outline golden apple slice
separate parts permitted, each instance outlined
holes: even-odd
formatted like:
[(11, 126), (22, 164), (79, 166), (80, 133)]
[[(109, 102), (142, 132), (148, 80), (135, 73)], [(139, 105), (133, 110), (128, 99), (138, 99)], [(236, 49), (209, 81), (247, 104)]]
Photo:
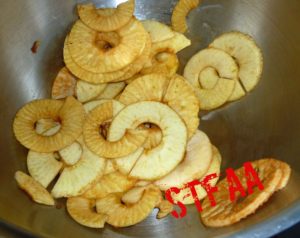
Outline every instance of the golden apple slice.
[(59, 72), (55, 79), (53, 83), (51, 95), (53, 99), (61, 99), (65, 98), (69, 96), (73, 96), (75, 95), (75, 91), (76, 83), (77, 82), (76, 77), (74, 77), (66, 67), (63, 67)]
[(102, 198), (112, 193), (115, 193), (124, 192), (128, 190), (133, 187), (136, 181), (135, 179), (128, 178), (128, 177), (124, 175), (119, 172), (115, 172), (105, 175), (96, 182), (90, 189), (85, 192), (82, 196), (91, 199), (95, 199)]
[(17, 182), (19, 187), (29, 194), (32, 199), (36, 202), (41, 204), (48, 205), (52, 206), (56, 204), (53, 198), (50, 194), (43, 186), (28, 175), (18, 170), (15, 174), (15, 179)]
[(197, 7), (200, 3), (200, 0), (179, 0), (176, 5), (173, 11), (171, 19), (173, 31), (174, 30), (178, 32), (184, 33), (187, 31), (188, 27), (186, 22), (186, 18), (190, 11)]
[(122, 138), (117, 141), (112, 142), (105, 139), (102, 134), (99, 133), (99, 130), (104, 123), (112, 119), (115, 113), (112, 102), (107, 102), (102, 104), (90, 112), (84, 124), (83, 130), (83, 134), (85, 142), (89, 149), (98, 155), (107, 158), (117, 158), (121, 157), (126, 156), (134, 152), (145, 143), (146, 138), (147, 134), (145, 131), (128, 130)]
[[(146, 44), (148, 34), (141, 23), (133, 18), (132, 20), (123, 27), (112, 33), (106, 33), (98, 32), (85, 25), (82, 21), (78, 20), (74, 25), (65, 46), (69, 49), (72, 59), (82, 68), (93, 73), (106, 73), (120, 70), (130, 64), (139, 56), (140, 56)], [(116, 40), (111, 41), (112, 38)]]
[(88, 199), (81, 197), (71, 197), (73, 198), (68, 198), (67, 200), (66, 207), (67, 205), (67, 210), (70, 215), (75, 221), (84, 226), (92, 228), (103, 228), (106, 220), (107, 216), (103, 214), (100, 214), (93, 210), (94, 205), (95, 206), (94, 202)]
[(159, 189), (153, 186), (148, 188), (144, 191), (142, 198), (138, 202), (134, 204), (129, 206), (122, 204), (121, 200), (121, 196), (118, 194), (111, 194), (102, 199), (97, 200), (96, 203), (97, 212), (107, 214), (108, 216), (107, 223), (115, 227), (126, 227), (134, 225), (142, 221), (147, 218), (155, 207), (158, 202), (161, 198), (161, 193)]
[(79, 17), (84, 23), (91, 28), (101, 32), (109, 32), (117, 30), (129, 22), (133, 15), (135, 7), (135, 0), (129, 0), (126, 2), (121, 4), (115, 9), (96, 9), (93, 4), (82, 4), (77, 6)]
[[(217, 148), (213, 146), (213, 158), (209, 168), (207, 172), (203, 177), (199, 179), (200, 181), (206, 177), (207, 176), (213, 174), (217, 174), (218, 177), (217, 177), (209, 181), (210, 186), (215, 186), (219, 179), (221, 163), (222, 158)], [(194, 200), (191, 194), (190, 188), (184, 188), (177, 194), (172, 194), (172, 197), (175, 202), (179, 201), (184, 204), (193, 204)], [(199, 200), (200, 200), (204, 199), (207, 195), (206, 190), (200, 185), (195, 186), (195, 187), (197, 194)]]

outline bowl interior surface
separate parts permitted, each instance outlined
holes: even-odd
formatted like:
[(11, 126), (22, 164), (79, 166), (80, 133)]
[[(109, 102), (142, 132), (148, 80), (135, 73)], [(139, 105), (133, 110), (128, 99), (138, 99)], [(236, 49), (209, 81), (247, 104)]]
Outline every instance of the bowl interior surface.
[[(1, 123), (0, 130), (0, 221), (35, 235), (47, 237), (169, 237), (216, 237), (245, 235), (245, 237), (257, 235), (268, 236), (296, 223), (300, 218), (300, 188), (299, 183), (300, 164), (298, 157), (300, 153), (300, 95), (299, 91), (300, 83), (300, 1), (296, 0), (283, 1), (279, 0), (204, 0), (201, 6), (189, 15), (188, 22), (190, 30), (188, 35), (193, 41), (192, 46), (180, 53), (180, 59), (183, 67), (193, 54), (204, 48), (219, 34), (234, 30), (242, 31), (254, 37), (263, 51), (264, 59), (264, 71), (262, 79), (256, 89), (241, 100), (227, 105), (210, 113), (203, 113), (200, 128), (208, 134), (212, 141), (220, 150), (223, 157), (222, 171), (229, 167), (237, 168), (245, 162), (265, 157), (274, 157), (289, 163), (293, 170), (292, 176), (287, 188), (277, 193), (255, 214), (235, 225), (226, 228), (216, 229), (205, 228), (200, 222), (195, 206), (188, 206), (188, 214), (184, 219), (178, 220), (170, 216), (166, 219), (155, 220), (156, 211), (145, 221), (133, 227), (122, 229), (115, 229), (109, 226), (101, 230), (94, 230), (80, 226), (69, 218), (64, 206), (60, 206), (56, 209), (35, 204), (18, 189), (13, 177), (16, 170), (26, 171), (26, 160), (27, 150), (16, 141), (12, 133), (12, 121), (17, 110), (27, 102), (38, 98), (49, 97), (53, 79), (63, 64), (62, 52), (64, 39), (76, 17), (75, 5), (83, 1), (69, 0), (25, 0), (15, 0), (13, 1), (1, 1), (0, 6), (2, 13), (0, 17), (0, 78), (1, 95), (0, 112)], [(140, 19), (156, 19), (169, 24), (171, 12), (176, 2), (175, 0), (136, 0), (136, 16)], [(94, 1), (98, 7), (113, 7), (122, 2), (117, 0), (107, 1)], [(30, 49), (35, 40), (40, 40), (41, 44), (36, 55)]]

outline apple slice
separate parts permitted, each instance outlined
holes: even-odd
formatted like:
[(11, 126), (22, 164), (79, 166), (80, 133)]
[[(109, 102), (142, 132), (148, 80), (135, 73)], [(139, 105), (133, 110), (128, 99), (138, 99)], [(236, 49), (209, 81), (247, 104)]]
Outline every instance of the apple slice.
[(86, 102), (91, 100), (95, 98), (102, 93), (105, 89), (107, 85), (108, 84), (93, 84), (82, 80), (78, 80), (76, 86), (76, 94), (78, 101), (82, 102)]
[(127, 129), (134, 129), (144, 123), (152, 123), (156, 125), (161, 129), (163, 137), (162, 137), (161, 142), (158, 146), (142, 154), (131, 171), (129, 176), (142, 180), (155, 180), (164, 176), (173, 170), (180, 162), (183, 158), (187, 141), (187, 129), (185, 124), (175, 111), (166, 105), (158, 102), (144, 101), (132, 104), (124, 108), (113, 120), (109, 129), (108, 138), (109, 141), (116, 141), (123, 137)]
[(262, 53), (260, 49), (257, 45), (252, 37), (243, 33), (239, 32), (229, 32), (231, 33), (226, 33), (216, 38), (210, 45), (210, 47), (216, 48), (224, 51), (233, 57), (236, 61), (239, 67), (239, 77), (244, 87), (248, 92), (254, 89), (254, 88), (258, 83), (261, 77), (263, 69), (263, 57)]
[(132, 205), (127, 206), (127, 205), (122, 204), (120, 194), (110, 194), (104, 198), (96, 201), (96, 208), (98, 213), (107, 214), (108, 216), (107, 223), (115, 227), (126, 227), (134, 225), (142, 221), (148, 217), (151, 213), (161, 198), (161, 192), (158, 188), (154, 186), (149, 186), (144, 192), (141, 199), (136, 203)]
[(170, 27), (160, 22), (153, 20), (143, 20), (142, 23), (146, 31), (150, 34), (152, 42), (152, 43), (156, 43), (162, 41), (167, 40), (173, 37), (174, 37), (174, 33)]
[[(217, 178), (213, 179), (209, 182), (211, 186), (217, 185), (216, 184), (219, 179), (221, 163), (222, 158), (220, 153), (216, 147), (212, 146), (213, 153), (213, 157), (212, 162), (206, 174), (200, 179), (199, 178), (200, 181), (207, 176), (215, 173), (219, 176)], [(191, 194), (191, 192), (189, 188), (184, 188), (184, 189), (179, 192), (181, 193), (176, 194), (172, 194), (172, 197), (175, 202), (180, 202), (187, 205), (189, 204), (193, 204), (194, 200)], [(204, 188), (200, 185), (195, 186), (195, 187), (199, 201), (200, 200), (204, 199), (207, 195), (207, 194)]]
[[(238, 67), (236, 63), (232, 57), (228, 54), (221, 50), (211, 48), (209, 49), (205, 49), (199, 52), (192, 57), (187, 64), (184, 70), (184, 75), (186, 79), (190, 82), (194, 89), (200, 101), (201, 109), (208, 110), (214, 109), (221, 106), (226, 103), (232, 94), (236, 85), (236, 81), (238, 77)], [(211, 89), (207, 89), (203, 88), (199, 82), (199, 77), (201, 76), (201, 72), (207, 68), (213, 68), (218, 72), (219, 79), (215, 86)]]
[(73, 198), (68, 198), (66, 205), (67, 205), (67, 210), (70, 215), (75, 221), (84, 226), (92, 228), (103, 228), (107, 217), (106, 215), (97, 213), (93, 209), (94, 205), (92, 201), (88, 199), (81, 197), (71, 197)]
[(162, 190), (166, 190), (172, 187), (182, 187), (186, 183), (195, 179), (201, 178), (207, 171), (211, 163), (212, 157), (212, 149), (210, 141), (206, 134), (203, 132), (198, 130), (188, 143), (187, 145), (185, 158), (171, 173), (161, 179), (156, 181), (155, 184)]

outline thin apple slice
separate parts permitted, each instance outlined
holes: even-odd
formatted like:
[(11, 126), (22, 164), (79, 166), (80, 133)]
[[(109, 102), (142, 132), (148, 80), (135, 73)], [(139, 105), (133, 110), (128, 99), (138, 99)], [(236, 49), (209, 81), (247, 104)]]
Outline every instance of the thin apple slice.
[(205, 133), (198, 130), (188, 143), (187, 145), (185, 158), (171, 173), (161, 179), (156, 181), (154, 184), (158, 186), (162, 190), (166, 190), (172, 187), (181, 187), (188, 182), (197, 179), (201, 178), (207, 171), (211, 163), (212, 157), (212, 147), (209, 139)]

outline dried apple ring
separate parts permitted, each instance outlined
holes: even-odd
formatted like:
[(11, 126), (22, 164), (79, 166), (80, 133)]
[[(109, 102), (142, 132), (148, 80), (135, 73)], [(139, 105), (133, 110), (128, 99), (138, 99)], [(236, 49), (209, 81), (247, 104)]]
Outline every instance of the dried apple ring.
[(93, 4), (86, 4), (78, 5), (78, 13), (80, 18), (86, 25), (95, 30), (103, 32), (109, 32), (117, 30), (122, 27), (129, 22), (133, 15), (135, 7), (135, 0), (130, 0), (121, 4), (115, 9), (96, 9)]
[(83, 152), (82, 146), (81, 146), (79, 142), (73, 142), (72, 144), (66, 147), (58, 152), (62, 160), (66, 166), (70, 166), (74, 165), (81, 159)]
[(118, 158), (112, 160), (113, 163), (117, 169), (119, 171), (123, 174), (128, 175), (142, 154), (143, 154), (145, 145), (146, 145), (149, 138), (148, 138), (144, 145), (133, 153), (124, 157)]
[[(215, 227), (221, 227), (230, 225), (238, 222), (242, 219), (255, 212), (262, 204), (266, 202), (277, 189), (283, 175), (283, 172), (281, 168), (281, 162), (273, 159), (261, 159), (250, 163), (257, 172), (260, 179), (264, 187), (262, 191), (255, 187), (254, 188), (254, 192), (243, 199), (236, 198), (233, 202), (230, 199), (228, 185), (226, 178), (221, 181), (217, 184), (218, 190), (215, 194), (216, 206), (212, 207), (208, 198), (205, 199), (203, 203), (203, 210), (201, 214), (201, 220), (206, 226)], [(240, 180), (243, 187), (246, 188), (246, 180), (244, 168), (240, 168), (235, 171), (235, 173)]]
[(216, 48), (224, 51), (233, 57), (236, 61), (239, 67), (239, 78), (247, 92), (252, 91), (258, 83), (261, 77), (263, 69), (263, 56), (261, 51), (251, 36), (244, 34), (240, 32), (229, 32), (231, 33), (226, 33), (216, 38), (210, 45), (210, 47)]
[(279, 184), (278, 185), (277, 190), (281, 190), (281, 189), (285, 188), (289, 181), (291, 173), (291, 167), (286, 163), (281, 161), (281, 169), (283, 173), (282, 179), (281, 180)]
[[(199, 76), (199, 82), (201, 86), (205, 89), (213, 89), (216, 85), (219, 79), (219, 77), (218, 73), (214, 68), (210, 67), (208, 67), (201, 72)], [(246, 95), (246, 94), (239, 80), (238, 79), (234, 80), (236, 81), (235, 86), (233, 92), (229, 98), (228, 101), (229, 102), (235, 101)]]
[(200, 105), (196, 95), (193, 89), (190, 85), (185, 78), (179, 75), (175, 75), (171, 79), (165, 94), (163, 98), (162, 102), (165, 103), (173, 109), (182, 118), (185, 123), (188, 130), (188, 138), (191, 138), (194, 134), (199, 126), (200, 120), (198, 116), (200, 108)]
[[(44, 153), (57, 151), (73, 143), (81, 134), (85, 113), (82, 104), (72, 97), (67, 97), (65, 101), (66, 102), (48, 99), (36, 100), (27, 104), (18, 111), (14, 120), (13, 128), (15, 136), (19, 142), (27, 148), (39, 152), (44, 152)], [(45, 136), (37, 134), (35, 130), (35, 124), (39, 119), (43, 119), (46, 118), (50, 118), (56, 121), (61, 121), (61, 128), (57, 133), (51, 136)]]
[(186, 22), (186, 18), (190, 11), (197, 7), (200, 3), (200, 0), (179, 0), (174, 9), (172, 14), (171, 21), (173, 30), (174, 30), (178, 32), (184, 33), (187, 31), (188, 27)]
[(155, 101), (164, 103), (171, 107), (175, 111), (176, 111), (185, 122), (188, 129), (188, 134), (189, 138), (194, 134), (197, 129), (199, 125), (199, 119), (198, 115), (199, 111), (199, 102), (193, 90), (183, 77), (176, 75), (170, 80), (167, 76), (163, 75), (155, 74), (149, 74), (136, 79), (127, 86), (121, 95), (119, 99), (123, 104), (128, 105), (136, 102), (143, 101)]
[(111, 119), (118, 113), (114, 111), (113, 103), (115, 102), (111, 101), (99, 106), (90, 112), (84, 124), (83, 129), (83, 133), (85, 142), (91, 151), (100, 156), (107, 158), (117, 158), (121, 157), (126, 156), (134, 152), (145, 143), (147, 132), (143, 131), (128, 130), (125, 134), (120, 140), (112, 142), (110, 141), (106, 141), (104, 137), (99, 133), (99, 129), (101, 129), (101, 125), (107, 121)]
[[(110, 34), (98, 32), (87, 27), (82, 21), (78, 20), (74, 25), (70, 33), (69, 38), (66, 44), (70, 51), (72, 59), (81, 67), (88, 71), (95, 73), (106, 73), (120, 70), (130, 64), (139, 56), (140, 56), (145, 46), (148, 34), (145, 30), (140, 22), (134, 19), (132, 19), (128, 24), (115, 32), (111, 32)], [(115, 39), (112, 43), (111, 39), (113, 35)]]
[(128, 176), (143, 180), (154, 180), (163, 177), (177, 166), (183, 158), (187, 141), (187, 130), (185, 124), (175, 111), (166, 105), (158, 102), (143, 101), (132, 104), (124, 108), (113, 120), (110, 127), (108, 137), (108, 141), (116, 141), (123, 137), (127, 129), (135, 129), (140, 125), (144, 123), (151, 123), (157, 125), (161, 130), (163, 135), (160, 144), (156, 147), (142, 154)]
[(114, 80), (114, 82), (118, 82), (123, 81), (129, 79), (133, 77), (142, 70), (145, 65), (150, 58), (151, 52), (151, 48), (152, 44), (151, 41), (150, 36), (147, 35), (147, 38), (144, 50), (143, 51), (140, 56), (135, 59), (132, 63), (123, 69), (121, 70), (126, 72), (125, 73), (125, 74), (118, 79), (116, 80)]
[(124, 108), (124, 105), (118, 101), (117, 100), (109, 99), (99, 99), (101, 100), (97, 100), (89, 102), (85, 104), (84, 103), (84, 108), (87, 114), (91, 112), (94, 109), (100, 105), (101, 105), (107, 102), (112, 102), (113, 104), (113, 110), (115, 114), (115, 115)]
[(147, 36), (146, 44), (144, 49), (140, 56), (137, 57), (131, 64), (124, 68), (118, 71), (103, 73), (95, 73), (88, 71), (81, 67), (75, 62), (71, 56), (68, 48), (66, 45), (68, 41), (69, 37), (66, 37), (64, 49), (64, 61), (67, 67), (74, 75), (82, 80), (92, 83), (99, 83), (116, 82), (123, 81), (131, 77), (142, 69), (148, 59), (149, 59), (151, 51), (151, 41), (149, 36)]
[[(131, 205), (137, 203), (142, 197), (145, 190), (150, 186), (153, 186), (151, 185), (148, 185), (144, 186), (137, 186), (127, 191), (122, 197), (122, 202), (126, 204), (127, 205)], [(165, 217), (170, 214), (173, 210), (173, 204), (172, 204), (168, 201), (163, 199), (163, 197), (161, 197), (160, 201), (156, 204), (156, 208), (160, 209), (157, 215), (157, 219), (161, 219)]]
[[(199, 52), (192, 57), (187, 64), (184, 70), (184, 77), (190, 82), (194, 89), (200, 101), (201, 109), (208, 110), (214, 109), (221, 106), (226, 103), (232, 94), (235, 87), (238, 74), (238, 68), (233, 58), (228, 54), (223, 51), (216, 49), (211, 48), (209, 49), (205, 49)], [(214, 68), (218, 72), (219, 78), (217, 84), (212, 89), (208, 89), (202, 88), (202, 86), (199, 82), (199, 78), (202, 71), (207, 68)]]
[(104, 83), (111, 82), (119, 78), (125, 74), (126, 73), (122, 71), (118, 71), (106, 73), (94, 73), (87, 70), (86, 70), (80, 66), (74, 61), (66, 44), (67, 44), (68, 40), (68, 36), (65, 41), (65, 45), (63, 51), (63, 53), (64, 61), (67, 67), (74, 75), (82, 80), (92, 83)]
[(136, 186), (127, 191), (123, 194), (121, 199), (123, 203), (125, 203), (127, 205), (131, 205), (137, 203), (141, 198), (145, 190), (149, 186), (145, 185), (147, 186)]
[(95, 203), (91, 200), (81, 197), (71, 197), (73, 198), (68, 198), (66, 205), (67, 206), (67, 210), (70, 215), (75, 221), (84, 226), (92, 228), (103, 228), (106, 220), (107, 216), (103, 214), (100, 214), (93, 210), (94, 205), (95, 207)]
[(165, 218), (167, 216), (175, 209), (172, 208), (174, 208), (172, 203), (171, 203), (167, 200), (163, 200), (156, 206), (159, 210), (159, 212), (157, 214), (156, 218), (159, 219)]
[(104, 175), (105, 175), (116, 172), (117, 170), (114, 165), (112, 160), (107, 160), (106, 166), (104, 171)]
[(155, 74), (150, 74), (152, 75), (148, 75), (142, 76), (136, 79), (129, 84), (124, 90), (119, 99), (120, 102), (126, 105), (141, 101), (156, 101), (161, 102), (167, 89), (169, 82), (169, 78), (163, 75)]
[(158, 202), (160, 201), (161, 197), (161, 193), (159, 189), (153, 186), (149, 186), (144, 192), (141, 198), (138, 202), (134, 204), (129, 206), (122, 204), (121, 199), (122, 194), (111, 194), (102, 199), (96, 200), (96, 206), (97, 212), (109, 215), (108, 216), (107, 223), (115, 227), (126, 227), (137, 224), (147, 218), (153, 210)]

